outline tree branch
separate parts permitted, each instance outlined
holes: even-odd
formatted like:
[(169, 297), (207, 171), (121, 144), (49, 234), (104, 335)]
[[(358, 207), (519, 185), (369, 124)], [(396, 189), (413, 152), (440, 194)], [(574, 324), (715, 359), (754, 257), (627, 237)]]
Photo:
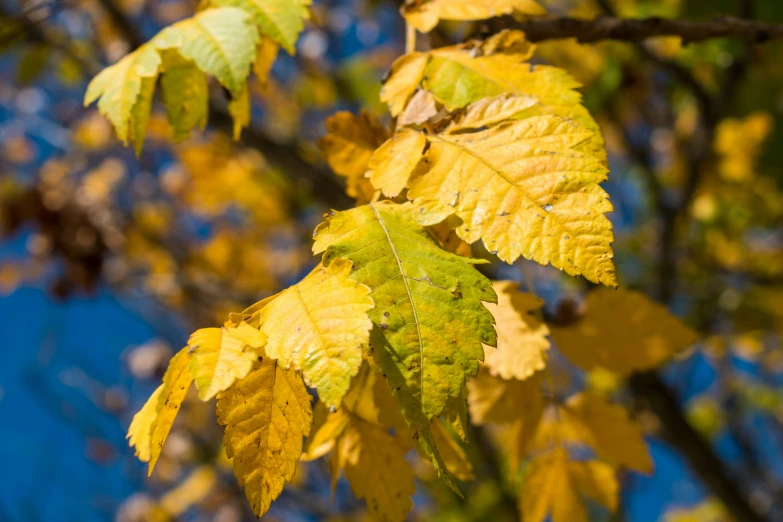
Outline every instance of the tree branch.
[(528, 39), (533, 42), (553, 39), (574, 38), (584, 43), (612, 40), (631, 42), (639, 42), (652, 37), (675, 36), (682, 38), (683, 44), (715, 38), (731, 38), (756, 43), (764, 43), (769, 41), (783, 39), (783, 25), (757, 22), (728, 16), (716, 18), (711, 21), (691, 21), (661, 18), (625, 19), (612, 16), (600, 16), (591, 20), (563, 18), (535, 19), (513, 23), (513, 27), (524, 31)]

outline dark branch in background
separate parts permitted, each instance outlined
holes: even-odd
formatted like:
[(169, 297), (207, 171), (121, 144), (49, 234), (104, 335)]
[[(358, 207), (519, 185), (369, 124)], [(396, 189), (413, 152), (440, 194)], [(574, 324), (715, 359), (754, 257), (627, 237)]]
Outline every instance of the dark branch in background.
[(664, 436), (668, 443), (675, 447), (682, 453), (693, 470), (712, 491), (715, 496), (722, 502), (738, 522), (763, 522), (764, 520), (749, 504), (720, 460), (682, 414), (678, 400), (671, 391), (656, 374), (651, 372), (634, 376), (631, 380), (631, 389), (634, 395), (645, 401), (660, 420), (664, 428)]
[(601, 16), (591, 20), (568, 18), (536, 19), (514, 23), (513, 27), (524, 31), (528, 39), (533, 42), (553, 39), (574, 38), (583, 43), (611, 40), (631, 42), (639, 42), (652, 37), (675, 36), (682, 38), (684, 44), (715, 38), (729, 38), (743, 40), (754, 43), (762, 43), (783, 38), (783, 25), (756, 22), (732, 17), (722, 17), (709, 21), (691, 21), (661, 18), (625, 19), (612, 16)]

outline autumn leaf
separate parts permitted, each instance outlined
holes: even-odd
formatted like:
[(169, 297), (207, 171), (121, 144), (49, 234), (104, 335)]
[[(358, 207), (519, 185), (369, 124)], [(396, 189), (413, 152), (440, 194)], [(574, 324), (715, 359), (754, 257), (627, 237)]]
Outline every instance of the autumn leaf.
[(246, 12), (234, 8), (208, 9), (164, 29), (152, 40), (99, 73), (89, 84), (83, 104), (88, 105), (97, 99), (99, 111), (110, 119), (121, 141), (126, 144), (131, 138), (138, 154), (142, 148), (150, 113), (156, 81), (162, 68), (161, 82), (170, 123), (176, 139), (183, 139), (192, 128), (204, 125), (206, 119), (205, 106), (207, 94), (205, 74), (212, 75), (237, 98), (242, 94), (251, 65), (256, 57), (256, 47), (260, 37)]
[(525, 100), (536, 102), (531, 106), (522, 106), (509, 116), (518, 119), (538, 115), (552, 115), (574, 120), (593, 134), (577, 148), (606, 163), (606, 154), (600, 131), (592, 116), (581, 103), (581, 96), (577, 90), (580, 85), (565, 70), (545, 65), (532, 65), (526, 62), (534, 54), (535, 46), (527, 41), (522, 31), (501, 31), (483, 41), (472, 41), (457, 45), (435, 49), (426, 53), (415, 52), (404, 55), (394, 62), (381, 92), (381, 100), (389, 105), (392, 115), (396, 116), (403, 112), (419, 87), (431, 93), (439, 103), (458, 117), (459, 110), (484, 99), (506, 96), (520, 97), (515, 103)]
[(410, 203), (402, 205), (381, 201), (332, 215), (315, 232), (314, 253), (325, 252), (322, 263), (327, 266), (337, 258), (346, 257), (356, 266), (350, 278), (371, 288), (375, 307), (370, 314), (375, 326), (371, 340), (372, 355), (401, 405), (404, 416), (414, 430), (427, 430), (432, 418), (441, 414), (450, 398), (460, 394), (466, 375), (475, 375), (483, 355), (482, 344), (496, 345), (491, 315), (481, 301), (493, 302), (496, 298), (488, 280), (470, 265), (477, 260), (459, 257), (443, 250), (433, 241), (421, 224), (432, 224), (425, 209)]
[(161, 89), (167, 116), (172, 132), (174, 141), (182, 141), (188, 136), (191, 130), (197, 127), (201, 130), (206, 126), (208, 115), (208, 84), (206, 75), (192, 62), (183, 58), (176, 50), (166, 50), (162, 52), (162, 64)]
[(624, 466), (643, 473), (651, 473), (653, 469), (651, 457), (643, 436), (641, 428), (636, 421), (632, 419), (625, 408), (608, 402), (600, 396), (589, 392), (584, 392), (569, 398), (565, 405), (560, 407), (560, 415), (556, 422), (561, 424), (552, 430), (560, 430), (560, 434), (564, 439), (591, 447), (601, 459), (613, 464)]
[(550, 345), (548, 338), (549, 330), (541, 320), (540, 313), (543, 301), (531, 294), (520, 291), (515, 283), (510, 281), (493, 282), (493, 287), (498, 296), (498, 305), (488, 304), (487, 307), (495, 319), (498, 336), (497, 349), (485, 348), (484, 364), (492, 375), (497, 375), (505, 379), (516, 379), (523, 380), (546, 366), (546, 353)]
[(195, 469), (179, 484), (174, 488), (168, 491), (160, 498), (160, 506), (163, 511), (172, 517), (180, 516), (192, 506), (205, 498), (217, 483), (217, 475), (214, 469), (208, 464), (204, 464)]
[(698, 335), (660, 305), (638, 292), (623, 289), (617, 290), (598, 289), (589, 293), (584, 303), (585, 313), (575, 324), (565, 326), (551, 325), (552, 335), (557, 347), (575, 364), (588, 371), (598, 367), (623, 375), (628, 375), (636, 371), (644, 371), (661, 365), (682, 349), (696, 342)]
[(331, 460), (333, 468), (344, 470), (345, 475), (357, 497), (366, 499), (369, 510), (377, 520), (391, 521), (404, 521), (412, 506), (411, 497), (414, 493), (413, 472), (404, 458), (404, 452), (395, 438), (380, 426), (370, 423), (360, 418), (356, 418), (355, 422), (349, 423), (337, 443)]
[(326, 267), (318, 266), (302, 281), (281, 293), (260, 312), (261, 329), (268, 338), (265, 350), (270, 357), (277, 359), (283, 368), (293, 367), (302, 371), (306, 382), (318, 390), (319, 398), (329, 406), (338, 406), (349, 387), (351, 377), (357, 374), (362, 361), (362, 346), (368, 344), (372, 323), (366, 312), (374, 307), (369, 288), (352, 278), (353, 264), (345, 259), (336, 259)]
[(403, 521), (412, 507), (411, 497), (415, 491), (412, 469), (405, 459), (405, 454), (409, 448), (401, 437), (389, 434), (390, 426), (381, 421), (385, 411), (380, 402), (383, 391), (388, 394), (388, 387), (380, 376), (376, 375), (369, 365), (364, 365), (361, 371), (353, 381), (352, 386), (341, 407), (334, 412), (327, 412), (326, 408), (321, 408), (306, 456), (309, 461), (332, 452), (331, 461), (333, 477), (333, 488), (342, 470), (357, 497), (365, 499), (370, 512), (379, 520)]
[(245, 487), (247, 498), (255, 515), (260, 517), (268, 510), (271, 503), (281, 492), (285, 482), (293, 479), (302, 449), (303, 437), (309, 434), (312, 422), (311, 400), (300, 375), (293, 369), (285, 370), (279, 366), (277, 361), (262, 354), (254, 364), (254, 368), (246, 377), (218, 396), (217, 407), (218, 423), (226, 426), (224, 440), (227, 456), (232, 459), (235, 474), (240, 485)]
[(221, 8), (202, 11), (194, 16), (165, 28), (153, 39), (152, 44), (159, 49), (176, 49), (182, 57), (195, 63), (201, 71), (215, 77), (219, 82), (235, 96), (239, 95), (243, 89), (252, 64), (256, 56), (256, 49), (260, 36), (256, 29), (252, 26), (246, 12), (236, 8)]
[(412, 0), (407, 0), (403, 6), (401, 11), (407, 22), (420, 31), (428, 32), (436, 26), (439, 20), (467, 21), (482, 20), (499, 16), (512, 14), (516, 16), (525, 15), (546, 15), (546, 10), (533, 0)]
[(237, 7), (250, 14), (259, 31), (284, 48), (288, 53), (293, 55), (295, 51), (294, 46), (299, 35), (304, 28), (304, 22), (310, 18), (309, 7), (313, 3), (309, 0), (204, 0), (203, 5), (210, 7)]
[(136, 454), (140, 460), (149, 462), (148, 475), (151, 475), (172, 425), (193, 379), (188, 368), (189, 360), (188, 348), (185, 347), (173, 357), (163, 378), (163, 382), (134, 417), (128, 431), (131, 446), (136, 448)]
[(376, 188), (382, 189), (383, 194), (388, 197), (397, 197), (405, 187), (410, 176), (421, 159), (427, 141), (422, 133), (409, 129), (402, 129), (380, 146), (371, 156), (368, 166), (368, 176)]
[(473, 480), (473, 469), (472, 465), (459, 441), (455, 437), (451, 435), (443, 422), (436, 418), (431, 425), (431, 430), (432, 436), (441, 458), (448, 472), (456, 478), (463, 481)]
[(216, 394), (229, 388), (236, 380), (244, 378), (251, 370), (254, 362), (258, 357), (261, 349), (266, 343), (266, 336), (257, 329), (250, 326), (246, 323), (240, 323), (236, 328), (209, 328), (201, 329), (192, 334), (188, 342), (189, 351), (191, 355), (189, 367), (201, 400), (205, 401), (213, 398)]
[(619, 487), (613, 469), (607, 464), (596, 461), (580, 462), (570, 461), (568, 453), (563, 449), (558, 447), (549, 453), (534, 459), (525, 474), (522, 487), (520, 504), (524, 522), (543, 522), (550, 514), (552, 522), (590, 522), (583, 500), (590, 499), (614, 511), (617, 506), (617, 494)]
[(574, 148), (591, 136), (591, 132), (570, 121), (555, 116), (534, 116), (523, 120), (506, 122), (481, 131), (425, 135), (429, 146), (419, 167), (407, 174), (408, 198), (433, 199), (455, 208), (456, 214), (463, 222), (455, 232), (469, 244), (481, 239), (488, 250), (510, 264), (521, 256), (545, 265), (550, 263), (569, 274), (611, 286), (617, 285), (611, 245), (613, 241), (612, 224), (603, 214), (613, 209), (608, 197), (598, 184), (606, 179), (607, 170), (599, 159)]
[(98, 110), (109, 118), (120, 140), (127, 145), (129, 139), (133, 140), (137, 152), (143, 143), (151, 104), (152, 94), (149, 87), (154, 88), (161, 62), (159, 54), (154, 45), (146, 44), (99, 73), (90, 83), (86, 92), (84, 101), (85, 107), (98, 99)]
[(375, 190), (370, 182), (365, 176), (369, 168), (370, 159), (374, 152), (384, 141), (387, 137), (387, 133), (377, 118), (367, 112), (363, 111), (357, 116), (349, 112), (342, 111), (334, 114), (326, 120), (327, 135), (319, 141), (319, 146), (324, 152), (325, 158), (334, 172), (346, 179), (348, 195), (356, 199), (360, 203), (366, 203), (370, 201)]
[(509, 439), (512, 468), (516, 468), (531, 448), (541, 427), (547, 405), (541, 391), (540, 374), (536, 374), (523, 381), (514, 379), (506, 380), (491, 375), (487, 368), (482, 368), (477, 377), (468, 381), (468, 402), (472, 421), (478, 425), (491, 423), (511, 426), (511, 431)]

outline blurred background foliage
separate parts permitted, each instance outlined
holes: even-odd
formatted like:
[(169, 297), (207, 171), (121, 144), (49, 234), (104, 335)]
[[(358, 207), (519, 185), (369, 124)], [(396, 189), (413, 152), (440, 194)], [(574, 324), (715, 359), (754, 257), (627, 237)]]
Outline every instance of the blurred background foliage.
[[(168, 361), (194, 329), (210, 325), (295, 281), (312, 268), (311, 233), (325, 211), (350, 207), (341, 178), (330, 172), (317, 145), (328, 116), (337, 110), (367, 110), (389, 121), (378, 95), (382, 75), (403, 49), (405, 28), (396, 3), (380, 0), (317, 0), (311, 21), (300, 39), (295, 57), (280, 54), (267, 85), (252, 84), (253, 122), (238, 142), (232, 142), (224, 92), (212, 84), (213, 115), (206, 132), (174, 145), (161, 106), (154, 111), (146, 146), (139, 157), (116, 141), (108, 121), (81, 103), (87, 80), (163, 27), (194, 12), (193, 0), (1, 0), (0, 5), (0, 307), (4, 334), (0, 370), (0, 520), (158, 522), (183, 519), (234, 522), (253, 519), (224, 455), (211, 406), (189, 399), (150, 481), (123, 438), (130, 419), (156, 385)], [(684, 44), (677, 38), (655, 38), (644, 43), (549, 41), (539, 44), (536, 60), (565, 68), (583, 84), (584, 101), (603, 129), (612, 173), (605, 186), (615, 206), (616, 258), (621, 285), (642, 290), (666, 303), (704, 338), (661, 372), (684, 416), (726, 466), (752, 505), (770, 521), (783, 520), (783, 154), (783, 43), (752, 45), (721, 39)], [(564, 368), (556, 382), (566, 390), (575, 380), (633, 405), (645, 429), (657, 469), (651, 476), (623, 475), (621, 509), (611, 520), (684, 522), (733, 520), (703, 474), (691, 468), (678, 445), (663, 435), (662, 420), (611, 374)], [(501, 518), (510, 476), (503, 463), (503, 434), (488, 430), (477, 448), (467, 448), (477, 480), (464, 484), (465, 500), (451, 494), (424, 463), (415, 465), (419, 486), (412, 520), (465, 521)], [(543, 2), (551, 14), (588, 18), (609, 13), (624, 17), (658, 16), (702, 20), (719, 13), (783, 23), (783, 3), (771, 1), (625, 0), (554, 0)], [(331, 501), (329, 465), (321, 461), (305, 464), (267, 517), (271, 520), (364, 520), (368, 514), (341, 481)], [(586, 285), (549, 268), (522, 261), (513, 266), (495, 266), (492, 276), (534, 283), (553, 323), (578, 314)], [(454, 43), (483, 30), (480, 24), (443, 23), (430, 37), (429, 46)], [(610, 518), (596, 509), (594, 520)]]

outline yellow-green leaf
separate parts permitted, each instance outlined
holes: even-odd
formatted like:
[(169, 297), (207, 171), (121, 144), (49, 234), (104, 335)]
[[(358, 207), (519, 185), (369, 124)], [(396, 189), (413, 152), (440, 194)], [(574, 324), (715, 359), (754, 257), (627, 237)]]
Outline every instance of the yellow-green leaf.
[(379, 202), (332, 215), (315, 232), (314, 253), (324, 252), (323, 263), (327, 266), (340, 256), (350, 259), (356, 267), (350, 278), (369, 286), (376, 306), (370, 315), (375, 325), (371, 340), (373, 357), (400, 403), (404, 416), (414, 430), (426, 430), (432, 418), (442, 413), (450, 398), (460, 394), (466, 375), (475, 375), (483, 355), (482, 343), (495, 346), (496, 338), (491, 315), (481, 301), (495, 302), (496, 297), (488, 280), (470, 265), (478, 260), (460, 257), (442, 250), (427, 233), (422, 224), (430, 224), (425, 207), (412, 204), (397, 205), (390, 202)]
[(546, 366), (546, 354), (550, 344), (548, 338), (549, 330), (541, 319), (540, 310), (544, 302), (532, 294), (520, 292), (516, 283), (509, 281), (499, 281), (492, 284), (498, 296), (498, 305), (488, 304), (488, 308), (495, 318), (498, 336), (497, 349), (485, 348), (485, 358), (484, 363), (492, 375), (497, 375), (505, 379), (516, 379), (523, 380)]
[(674, 316), (663, 306), (652, 301), (643, 294), (623, 289), (612, 291), (605, 289), (599, 289), (588, 294), (584, 304), (586, 310), (583, 316), (574, 324), (562, 326), (552, 325), (552, 335), (558, 348), (575, 364), (588, 371), (599, 367), (623, 375), (628, 375), (636, 371), (644, 371), (661, 365), (679, 351), (697, 341), (699, 336)]
[(175, 49), (162, 51), (163, 67), (163, 73), (161, 77), (162, 94), (169, 124), (172, 130), (174, 141), (183, 141), (194, 127), (203, 130), (207, 122), (208, 110), (208, 88), (206, 75), (192, 62), (183, 58)]
[(240, 9), (229, 7), (214, 9), (208, 9), (165, 29), (153, 40), (153, 44), (160, 49), (177, 49), (184, 58), (192, 61), (203, 71), (213, 76), (235, 96), (240, 95), (256, 56), (256, 47), (261, 37), (246, 12)]
[(262, 34), (270, 38), (284, 48), (290, 54), (294, 54), (296, 40), (303, 29), (305, 21), (310, 18), (309, 9), (312, 0), (206, 0), (206, 5), (213, 7), (224, 7), (228, 6), (240, 8), (250, 14), (254, 22), (259, 28)]
[(268, 510), (271, 503), (281, 492), (285, 482), (293, 479), (302, 449), (303, 437), (309, 434), (312, 422), (310, 399), (301, 377), (294, 369), (285, 370), (280, 367), (276, 360), (262, 355), (262, 359), (247, 376), (219, 395), (217, 405), (218, 422), (226, 426), (224, 440), (227, 456), (232, 459), (235, 474), (240, 485), (245, 487), (246, 495), (254, 513), (260, 517)]
[(252, 369), (254, 361), (259, 357), (260, 349), (265, 345), (266, 336), (257, 329), (250, 326), (246, 323), (241, 323), (235, 328), (206, 328), (198, 330), (192, 334), (188, 342), (191, 358), (189, 367), (201, 400), (209, 400), (218, 393), (230, 387), (236, 380), (244, 378)]
[(369, 288), (352, 278), (353, 264), (345, 259), (336, 259), (327, 266), (318, 266), (302, 281), (283, 292), (263, 309), (260, 316), (261, 327), (267, 338), (266, 353), (279, 361), (283, 368), (292, 366), (302, 371), (306, 382), (317, 389), (321, 400), (329, 406), (338, 406), (349, 387), (351, 377), (357, 374), (362, 361), (362, 346), (368, 344), (372, 322), (366, 312), (374, 307)]
[(134, 144), (138, 151), (143, 138), (155, 83), (161, 63), (160, 57), (154, 45), (145, 44), (113, 65), (100, 72), (89, 84), (84, 101), (85, 106), (98, 99), (98, 108), (112, 123), (119, 139), (127, 145), (129, 138), (133, 138)]

